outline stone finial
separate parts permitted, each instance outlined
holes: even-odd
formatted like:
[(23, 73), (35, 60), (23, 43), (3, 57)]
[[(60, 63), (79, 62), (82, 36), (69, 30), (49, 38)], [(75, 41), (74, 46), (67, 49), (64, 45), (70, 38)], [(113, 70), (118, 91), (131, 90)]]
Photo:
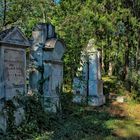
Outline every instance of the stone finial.
[(96, 52), (95, 45), (95, 39), (90, 39), (87, 46), (85, 51), (88, 53)]

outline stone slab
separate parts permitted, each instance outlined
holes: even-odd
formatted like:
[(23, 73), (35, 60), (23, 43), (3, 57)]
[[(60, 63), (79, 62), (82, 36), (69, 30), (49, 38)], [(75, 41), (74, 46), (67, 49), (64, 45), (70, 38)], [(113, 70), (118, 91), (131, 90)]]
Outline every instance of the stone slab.
[(3, 51), (4, 63), (3, 61), (4, 67), (4, 84), (5, 90), (4, 88), (6, 99), (11, 99), (19, 93), (21, 94), (25, 93), (25, 89), (26, 89), (25, 83), (26, 77), (25, 78), (26, 66), (26, 53), (24, 49), (12, 49), (7, 47), (3, 47)]
[(52, 59), (55, 60), (61, 60), (65, 51), (65, 47), (63, 43), (64, 42), (62, 42), (59, 40), (57, 40), (55, 44), (54, 51), (53, 49), (52, 55)]
[(39, 86), (38, 82), (39, 82), (40, 79), (41, 81), (41, 73), (36, 69), (35, 69), (31, 72), (30, 72), (29, 76), (30, 74), (29, 78), (30, 88), (32, 91), (38, 92)]
[(103, 95), (103, 81), (101, 80), (96, 80), (92, 81), (88, 81), (88, 92), (89, 96), (92, 95), (94, 96), (98, 96)]
[(89, 80), (97, 80), (98, 78), (98, 71), (99, 73), (98, 68), (98, 62), (97, 55), (96, 54), (92, 54), (92, 56), (89, 56)]
[(89, 96), (88, 99), (88, 105), (93, 106), (100, 106), (104, 104), (105, 104), (105, 96), (103, 95), (99, 96)]
[(73, 102), (77, 103), (81, 103), (79, 102), (84, 103), (86, 99), (87, 90), (86, 81), (82, 81), (78, 78), (75, 77), (73, 81)]

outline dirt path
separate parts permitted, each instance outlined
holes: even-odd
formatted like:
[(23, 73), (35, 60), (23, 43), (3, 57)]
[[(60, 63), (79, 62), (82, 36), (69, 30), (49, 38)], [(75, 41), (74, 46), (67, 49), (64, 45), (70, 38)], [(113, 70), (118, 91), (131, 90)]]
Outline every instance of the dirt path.
[(136, 104), (124, 103), (119, 103), (114, 101), (114, 103), (113, 101), (108, 109), (109, 113), (115, 116), (121, 117), (125, 117), (137, 120), (140, 120), (140, 104)]
[(112, 102), (109, 108), (107, 109), (109, 113), (113, 116), (118, 117), (118, 121), (117, 119), (115, 123), (114, 121), (114, 127), (113, 125), (114, 129), (113, 127), (114, 130), (113, 135), (120, 138), (124, 139), (127, 138), (125, 139), (130, 139), (139, 140), (140, 138), (140, 104), (134, 104), (124, 103)]

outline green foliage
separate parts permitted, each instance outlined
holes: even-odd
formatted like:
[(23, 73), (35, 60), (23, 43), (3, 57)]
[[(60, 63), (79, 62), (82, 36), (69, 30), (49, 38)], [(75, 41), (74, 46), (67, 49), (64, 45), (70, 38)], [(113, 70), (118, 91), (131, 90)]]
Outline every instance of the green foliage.
[[(140, 128), (138, 127), (140, 126), (135, 126), (135, 122), (132, 119), (128, 120), (128, 118), (120, 118), (116, 116), (113, 115), (107, 111), (109, 109), (105, 106), (102, 106), (102, 108), (98, 107), (97, 108), (84, 106), (86, 105), (81, 106), (74, 104), (71, 101), (72, 98), (70, 94), (63, 93), (61, 97), (62, 107), (62, 112), (59, 112), (55, 114), (51, 113), (44, 112), (43, 108), (42, 107), (42, 100), (41, 96), (36, 93), (36, 94), (25, 96), (20, 96), (15, 100), (20, 102), (21, 104), (25, 106), (25, 119), (21, 125), (17, 127), (10, 126), (11, 129), (12, 127), (12, 131), (8, 131), (7, 135), (1, 136), (0, 134), (0, 138), (3, 140), (17, 140), (15, 139), (22, 140), (22, 139), (29, 140), (44, 140), (42, 139), (49, 140), (76, 140), (83, 139), (87, 140), (98, 139), (114, 139), (116, 138), (113, 134), (113, 132), (120, 128), (125, 127), (125, 131), (129, 132), (132, 127), (138, 133)], [(109, 84), (110, 83), (115, 83), (116, 79), (115, 77), (109, 78), (105, 77)], [(14, 104), (10, 101), (8, 101), (8, 106), (9, 104), (13, 111), (16, 108), (11, 104)], [(133, 135), (134, 131), (129, 134)], [(121, 137), (117, 137), (119, 140)], [(109, 103), (108, 108), (110, 105)]]
[[(114, 119), (108, 113), (94, 110), (90, 111), (83, 109), (85, 106), (80, 107), (72, 104), (71, 100), (72, 84), (78, 68), (80, 67), (80, 60), (81, 52), (87, 45), (89, 39), (94, 38), (95, 40), (95, 47), (102, 49), (102, 61), (104, 74), (107, 74), (109, 70), (109, 63), (112, 62), (113, 74), (122, 80), (125, 80), (133, 98), (137, 101), (140, 101), (140, 75), (138, 72), (140, 68), (139, 64), (140, 50), (140, 38), (139, 40), (140, 32), (140, 0), (95, 0), (97, 1), (89, 0), (86, 1), (82, 0), (61, 0), (57, 5), (51, 0), (2, 0), (0, 3), (0, 30), (17, 24), (29, 38), (30, 37), (32, 28), (37, 22), (50, 22), (54, 24), (59, 35), (59, 37), (63, 38), (67, 47), (64, 59), (64, 85), (66, 91), (71, 93), (62, 93), (61, 98), (62, 111), (57, 114), (51, 114), (44, 112), (42, 105), (42, 97), (36, 94), (20, 98), (20, 103), (25, 109), (25, 121), (18, 127), (15, 126), (14, 121), (14, 117), (13, 115), (16, 108), (12, 101), (8, 101), (6, 105), (8, 116), (8, 125), (10, 126), (7, 135), (4, 135), (1, 139), (13, 140), (16, 139), (63, 139), (73, 140), (80, 139), (96, 139), (96, 135), (100, 135), (100, 139), (104, 138), (107, 136), (111, 135), (111, 129), (108, 127), (114, 123)], [(123, 85), (123, 82), (117, 81), (118, 79), (112, 77), (104, 83), (104, 92), (107, 96), (112, 92), (122, 95), (126, 89)], [(43, 72), (43, 68), (39, 67), (39, 71)], [(41, 84), (48, 79), (43, 79), (40, 83)], [(4, 2), (8, 3), (6, 6)]]
[[(17, 97), (13, 99), (15, 100), (10, 100), (6, 102), (5, 108), (7, 113), (8, 118), (7, 121), (7, 128), (8, 128), (6, 133), (4, 137), (5, 137), (6, 140), (12, 139), (11, 140), (17, 139), (21, 140), (19, 139), (25, 138), (23, 139), (33, 138), (33, 134), (36, 133), (40, 134), (43, 131), (47, 130), (48, 125), (47, 119), (46, 119), (48, 115), (44, 111), (44, 109), (43, 109), (40, 95), (36, 94), (31, 95), (23, 96), (21, 95)], [(24, 111), (25, 118), (21, 124), (20, 126), (16, 126), (15, 123), (15, 118), (14, 114), (17, 109), (20, 105), (21, 106), (24, 108), (25, 112)], [(15, 105), (18, 104), (18, 106)], [(16, 104), (15, 102), (16, 100)]]
[(128, 82), (130, 83), (131, 87), (130, 86), (131, 90), (131, 95), (134, 100), (138, 102), (140, 102), (140, 76), (136, 70), (131, 70), (133, 71), (129, 71), (129, 77)]
[(7, 131), (11, 133), (13, 132), (16, 126), (15, 125), (15, 119), (14, 112), (16, 111), (16, 107), (12, 100), (7, 100), (9, 101), (6, 101), (5, 105), (5, 109), (7, 113)]
[[(64, 74), (68, 75), (64, 79), (66, 84), (71, 85), (76, 72), (78, 67), (80, 67), (79, 63), (80, 59), (81, 50), (86, 46), (89, 39), (95, 38), (96, 42), (95, 46), (102, 49), (103, 55), (102, 53), (104, 65), (103, 70), (108, 73), (108, 67), (110, 60), (113, 64), (113, 74), (117, 75), (121, 71), (120, 75), (123, 79), (126, 77), (127, 73), (125, 69), (135, 56), (138, 46), (138, 38), (139, 22), (137, 18), (133, 16), (133, 14), (130, 9), (131, 8), (126, 7), (125, 3), (119, 0), (115, 1), (110, 0), (94, 1), (88, 0), (90, 1), (68, 1), (62, 0), (59, 5), (54, 10), (53, 20), (52, 18), (51, 22), (55, 25), (60, 37), (64, 39), (67, 45), (67, 50), (65, 54), (64, 61)], [(129, 49), (127, 49), (127, 44), (129, 44)], [(136, 63), (137, 59), (135, 62)], [(124, 74), (124, 78), (123, 77)]]

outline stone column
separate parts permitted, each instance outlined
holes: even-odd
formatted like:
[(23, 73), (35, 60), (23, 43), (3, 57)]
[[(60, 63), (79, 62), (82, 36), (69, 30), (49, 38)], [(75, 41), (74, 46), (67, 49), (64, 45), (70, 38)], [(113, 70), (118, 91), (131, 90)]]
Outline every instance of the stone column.
[(101, 79), (101, 54), (100, 50), (98, 51), (97, 52), (98, 64), (98, 79)]
[(88, 83), (87, 84), (88, 80), (88, 56), (86, 56), (86, 53), (85, 55), (84, 50), (81, 55), (81, 63), (80, 61), (81, 66), (78, 70), (78, 72), (77, 77), (74, 78), (73, 83), (73, 92), (74, 96), (73, 98), (73, 102), (78, 103), (86, 103), (87, 92), (88, 86), (87, 87)]
[(95, 52), (90, 52), (88, 53), (89, 57), (89, 73), (88, 88), (88, 104), (91, 105), (95, 106), (99, 106), (105, 103), (105, 98), (103, 94), (103, 81), (101, 79), (101, 70), (100, 66), (101, 68), (100, 61), (100, 56), (98, 51), (93, 51)]

